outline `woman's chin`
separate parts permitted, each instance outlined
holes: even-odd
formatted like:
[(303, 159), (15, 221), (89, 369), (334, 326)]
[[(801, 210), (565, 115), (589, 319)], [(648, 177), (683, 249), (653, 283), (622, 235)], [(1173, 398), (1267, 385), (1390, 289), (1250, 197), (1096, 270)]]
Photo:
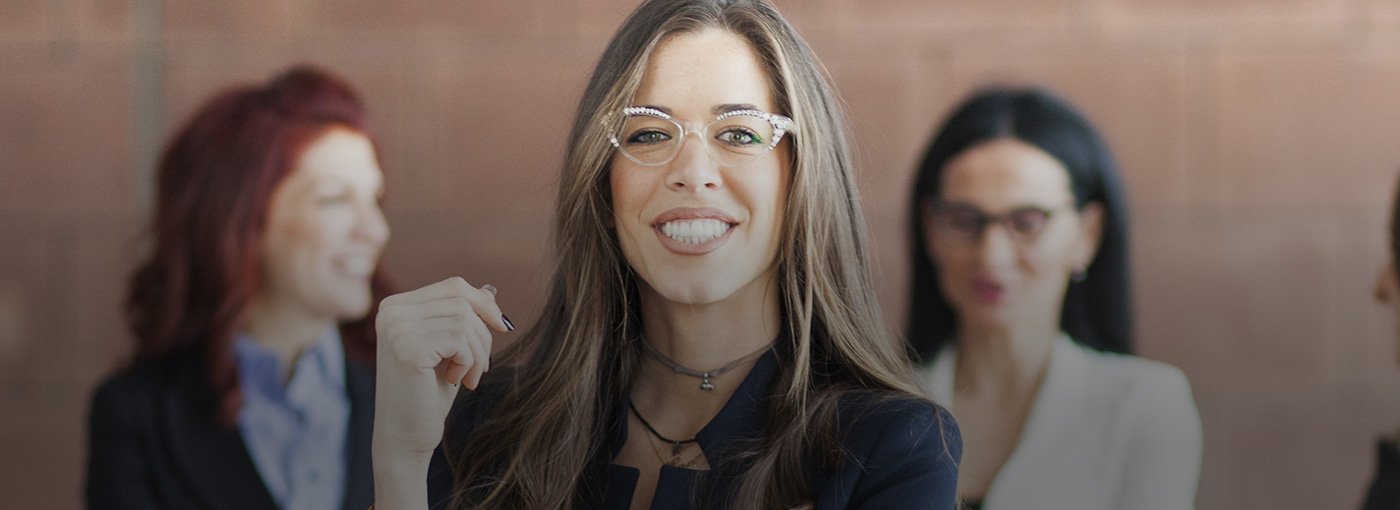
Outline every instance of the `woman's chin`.
[(365, 292), (347, 293), (336, 296), (335, 300), (330, 304), (331, 314), (340, 322), (349, 322), (363, 319), (369, 313), (372, 303), (369, 293)]
[(991, 328), (995, 329), (1007, 327), (1014, 323), (1014, 319), (1007, 307), (997, 304), (990, 304), (981, 303), (971, 306), (963, 306), (958, 312), (958, 318), (959, 322), (966, 325), (975, 326), (981, 329)]
[(691, 306), (703, 306), (721, 302), (733, 295), (737, 289), (730, 285), (724, 285), (720, 282), (700, 280), (693, 281), (678, 281), (658, 282), (662, 285), (653, 285), (654, 293), (667, 303)]

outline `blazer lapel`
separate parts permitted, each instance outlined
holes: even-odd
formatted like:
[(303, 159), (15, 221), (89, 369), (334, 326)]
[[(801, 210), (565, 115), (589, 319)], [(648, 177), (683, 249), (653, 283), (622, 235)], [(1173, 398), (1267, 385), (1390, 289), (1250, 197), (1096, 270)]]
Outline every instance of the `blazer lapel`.
[(166, 393), (163, 404), (162, 435), (167, 440), (172, 462), (209, 509), (276, 509), (276, 505), (261, 479), (248, 453), (237, 427), (222, 427), (211, 420), (207, 383), (203, 380), (198, 359), (191, 357), (178, 371), (174, 388)]
[(348, 464), (346, 474), (346, 484), (342, 507), (346, 510), (361, 510), (374, 501), (371, 456), (375, 393), (374, 367), (351, 361), (347, 358), (346, 365), (346, 390), (351, 403), (348, 427), (346, 452)]
[[(1017, 508), (1045, 506), (1049, 496), (1064, 497), (1070, 492), (1054, 483), (1059, 480), (1052, 475), (1054, 467), (1071, 461), (1061, 455), (1066, 444), (1070, 444), (1088, 415), (1091, 400), (1090, 367), (1086, 357), (1068, 336), (1061, 335), (1055, 342), (1047, 371), (1033, 403), (1015, 450), (999, 472), (995, 481), (989, 488), (983, 503), (992, 508)], [(1064, 502), (1058, 502), (1048, 506), (1057, 507)]]

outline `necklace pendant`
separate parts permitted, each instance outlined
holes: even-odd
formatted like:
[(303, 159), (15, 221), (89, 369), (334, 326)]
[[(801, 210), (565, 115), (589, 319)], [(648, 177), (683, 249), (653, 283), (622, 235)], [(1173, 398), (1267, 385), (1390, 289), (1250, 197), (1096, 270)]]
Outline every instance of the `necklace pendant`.
[(671, 452), (673, 459), (678, 459), (681, 451), (682, 444), (678, 442), (673, 443), (673, 447)]
[(702, 382), (700, 385), (700, 389), (707, 391), (711, 391), (714, 387), (710, 381), (710, 373), (704, 373)]

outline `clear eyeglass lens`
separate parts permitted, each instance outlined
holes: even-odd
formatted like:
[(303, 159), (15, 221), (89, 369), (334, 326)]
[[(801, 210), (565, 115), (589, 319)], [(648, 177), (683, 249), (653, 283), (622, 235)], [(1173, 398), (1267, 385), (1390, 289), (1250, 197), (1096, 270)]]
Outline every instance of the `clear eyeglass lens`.
[[(747, 162), (770, 150), (775, 130), (772, 123), (760, 117), (751, 115), (735, 115), (711, 122), (700, 135), (706, 143), (706, 150), (720, 165), (731, 166)], [(680, 124), (668, 119), (646, 114), (631, 114), (625, 116), (616, 139), (620, 150), (630, 158), (642, 164), (657, 165), (665, 163), (675, 156), (683, 142), (683, 129)]]
[(1050, 218), (1047, 211), (1031, 208), (1013, 211), (1003, 216), (991, 216), (974, 209), (966, 207), (953, 206), (941, 209), (937, 214), (939, 230), (960, 240), (966, 241), (979, 239), (984, 230), (994, 223), (1003, 223), (1010, 235), (1018, 241), (1029, 241), (1034, 239), (1045, 226)]
[(1014, 211), (1007, 219), (1008, 226), (1014, 234), (1024, 239), (1033, 238), (1044, 226), (1048, 219), (1048, 214), (1044, 211), (1033, 209)]

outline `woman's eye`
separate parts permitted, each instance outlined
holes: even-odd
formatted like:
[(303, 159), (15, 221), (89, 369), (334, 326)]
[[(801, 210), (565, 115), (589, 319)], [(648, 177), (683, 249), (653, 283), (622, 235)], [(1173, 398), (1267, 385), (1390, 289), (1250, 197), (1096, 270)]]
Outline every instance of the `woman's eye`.
[(761, 144), (762, 140), (757, 134), (745, 129), (739, 128), (731, 128), (720, 133), (717, 137), (718, 140), (724, 143), (735, 146), (743, 146)]
[(984, 216), (979, 211), (954, 208), (943, 211), (942, 216), (947, 225), (958, 231), (973, 233), (980, 231), (985, 220)]
[(1010, 219), (1012, 228), (1023, 234), (1031, 234), (1036, 232), (1046, 223), (1048, 216), (1045, 212), (1037, 210), (1027, 210), (1013, 213)]
[(634, 133), (627, 139), (627, 143), (632, 144), (650, 145), (654, 144), (663, 143), (670, 140), (671, 136), (664, 132), (657, 130), (645, 130)]

